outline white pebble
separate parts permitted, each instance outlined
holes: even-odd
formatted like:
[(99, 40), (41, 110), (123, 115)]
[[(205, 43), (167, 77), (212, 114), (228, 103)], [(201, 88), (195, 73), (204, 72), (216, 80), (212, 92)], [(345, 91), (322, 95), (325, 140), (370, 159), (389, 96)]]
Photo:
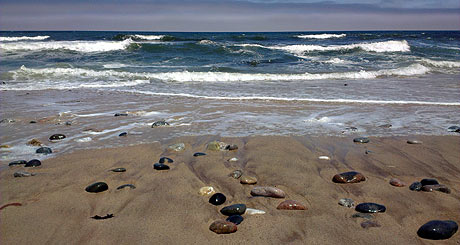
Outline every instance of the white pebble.
[(250, 208), (246, 208), (245, 214), (252, 215), (261, 214), (265, 214), (266, 212), (262, 210), (254, 209)]
[(331, 159), (327, 156), (319, 156), (319, 159), (322, 160), (329, 160)]
[(238, 158), (235, 157), (230, 159), (227, 161), (232, 161), (230, 162), (234, 161), (238, 161)]

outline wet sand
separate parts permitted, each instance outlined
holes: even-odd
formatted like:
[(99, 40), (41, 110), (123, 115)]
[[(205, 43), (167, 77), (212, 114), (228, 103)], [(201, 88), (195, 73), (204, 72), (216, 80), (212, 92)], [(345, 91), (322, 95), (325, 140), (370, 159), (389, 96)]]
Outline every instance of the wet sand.
[[(352, 142), (353, 137), (265, 136), (230, 138), (214, 136), (178, 137), (155, 143), (116, 148), (81, 150), (44, 160), (42, 166), (34, 168), (10, 167), (0, 171), (0, 206), (10, 203), (21, 203), (23, 206), (8, 206), (0, 211), (0, 239), (2, 244), (368, 244), (459, 244), (459, 233), (445, 241), (431, 241), (419, 238), (416, 233), (418, 228), (429, 220), (435, 219), (460, 221), (460, 136), (370, 137), (370, 144), (357, 144)], [(243, 215), (245, 219), (234, 234), (220, 235), (210, 232), (209, 227), (213, 221), (226, 218), (218, 211), (224, 206), (243, 202), (248, 207), (267, 211), (262, 215)], [(352, 198), (356, 204), (363, 202), (375, 202), (386, 206), (387, 212), (375, 214), (375, 219), (382, 227), (365, 229), (360, 226), (364, 219), (351, 217), (355, 210), (338, 205), (339, 198)], [(228, 177), (229, 173), (238, 168), (258, 179), (256, 186), (274, 186), (286, 191), (287, 197), (283, 199), (250, 196), (250, 191), (254, 186), (240, 184), (238, 180)], [(423, 178), (434, 178), (451, 189), (452, 193), (410, 191), (408, 185)], [(354, 184), (336, 184), (331, 181), (335, 174), (352, 170), (359, 171), (367, 177), (366, 181)], [(200, 196), (197, 191), (204, 186), (212, 186), (228, 198), (224, 204), (216, 207), (208, 203), (209, 196)], [(240, 147), (237, 151), (206, 151), (206, 144), (213, 140), (219, 140)], [(297, 200), (308, 207), (305, 211), (276, 210), (277, 204), (288, 199)], [(175, 159), (169, 171), (155, 171), (152, 166), (162, 155)], [(87, 193), (84, 188), (97, 181), (105, 181), (109, 186), (109, 190), (101, 193)], [(166, 146), (184, 141), (186, 148), (183, 152), (167, 152)], [(394, 177), (408, 183), (406, 187), (392, 187), (388, 181)], [(20, 170), (32, 172), (37, 176), (14, 178), (13, 173)], [(113, 214), (113, 219), (95, 220), (91, 216)], [(115, 189), (122, 184), (134, 184), (136, 189)], [(419, 145), (406, 144), (407, 138), (424, 141)], [(119, 174), (108, 170), (122, 166), (128, 170)], [(193, 157), (194, 152), (206, 152), (207, 156)], [(329, 156), (331, 160), (318, 160), (322, 155)], [(233, 157), (239, 158), (238, 162), (228, 162)]]

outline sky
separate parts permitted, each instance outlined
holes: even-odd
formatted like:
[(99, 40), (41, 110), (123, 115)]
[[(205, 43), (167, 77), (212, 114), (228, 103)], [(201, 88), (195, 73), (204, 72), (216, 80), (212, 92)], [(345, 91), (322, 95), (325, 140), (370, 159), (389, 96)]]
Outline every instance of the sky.
[(267, 31), (330, 31), (353, 30), (460, 30), (460, 0), (344, 0), (340, 1), (300, 0), (141, 0), (0, 0), (0, 30), (88, 30), (139, 31)]

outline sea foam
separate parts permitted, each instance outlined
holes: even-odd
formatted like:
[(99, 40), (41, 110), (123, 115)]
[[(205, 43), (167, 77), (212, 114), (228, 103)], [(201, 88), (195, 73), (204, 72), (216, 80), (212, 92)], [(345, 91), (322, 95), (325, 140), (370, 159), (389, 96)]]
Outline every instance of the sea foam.
[(36, 36), (30, 37), (26, 36), (22, 36), (20, 37), (0, 37), (0, 41), (4, 41), (11, 42), (16, 41), (33, 40), (44, 40), (49, 38), (51, 36)]
[(346, 37), (346, 34), (313, 34), (309, 35), (299, 35), (295, 37), (306, 39), (324, 39), (335, 38), (339, 38)]
[(22, 50), (29, 51), (55, 50), (59, 50), (61, 49), (75, 51), (88, 53), (91, 52), (105, 52), (109, 51), (122, 50), (127, 48), (133, 41), (130, 39), (122, 41), (60, 41), (38, 42), (20, 42), (4, 43), (0, 43), (0, 49), (7, 51), (18, 51)]

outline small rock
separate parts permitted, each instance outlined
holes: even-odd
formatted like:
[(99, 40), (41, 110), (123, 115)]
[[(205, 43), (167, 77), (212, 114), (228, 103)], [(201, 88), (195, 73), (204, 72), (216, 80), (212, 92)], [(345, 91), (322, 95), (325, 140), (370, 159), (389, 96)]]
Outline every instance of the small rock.
[(331, 159), (327, 156), (319, 156), (318, 159), (323, 160), (329, 160)]
[(448, 129), (449, 132), (460, 132), (460, 127), (458, 126), (450, 126)]
[(354, 214), (350, 217), (355, 218), (361, 218), (368, 219), (372, 219), (375, 217), (372, 214), (368, 213), (356, 213)]
[(234, 171), (228, 175), (232, 177), (235, 179), (238, 179), (242, 176), (243, 172), (242, 170), (236, 170)]
[(155, 170), (169, 170), (170, 168), (169, 166), (162, 163), (155, 163), (154, 166), (153, 166)]
[(257, 183), (257, 179), (256, 178), (251, 176), (244, 175), (240, 177), (240, 183), (243, 184), (248, 184), (250, 185), (255, 184)]
[(423, 225), (419, 228), (417, 232), (418, 236), (425, 239), (436, 240), (443, 240), (448, 239), (454, 235), (457, 231), (458, 229), (458, 225), (455, 221), (449, 220), (444, 221), (440, 220), (432, 220)]
[(277, 207), (277, 209), (284, 210), (306, 210), (307, 208), (302, 204), (296, 201), (292, 200), (288, 200), (281, 202)]
[(217, 206), (222, 204), (225, 203), (226, 199), (225, 195), (221, 193), (216, 193), (210, 197), (209, 202), (210, 203)]
[(422, 179), (420, 182), (422, 186), (429, 185), (437, 185), (440, 183), (435, 179)]
[(128, 116), (128, 114), (126, 113), (117, 113), (113, 116), (117, 117), (122, 116)]
[(252, 215), (263, 214), (267, 213), (265, 211), (256, 209), (248, 208), (247, 208), (245, 212), (245, 214)]
[(414, 140), (407, 140), (407, 143), (410, 144), (422, 144), (423, 142), (422, 141)]
[(116, 169), (112, 169), (109, 171), (116, 172), (126, 172), (126, 168), (114, 168)]
[(215, 192), (214, 188), (210, 186), (206, 186), (199, 189), (199, 194), (203, 196), (208, 195), (214, 194)]
[(176, 144), (175, 144), (168, 146), (168, 150), (172, 151), (176, 151), (177, 152), (181, 151), (185, 149), (185, 144), (183, 143), (178, 143)]
[(13, 119), (2, 119), (1, 121), (0, 119), (0, 123), (13, 123), (16, 121)]
[(35, 174), (36, 173), (31, 173), (23, 171), (17, 171), (19, 172), (15, 172), (13, 176), (16, 177), (25, 177), (34, 176)]
[(340, 204), (342, 206), (350, 208), (354, 207), (354, 200), (349, 198), (343, 198), (339, 200), (338, 204)]
[(233, 233), (237, 231), (237, 225), (231, 222), (222, 220), (217, 220), (212, 223), (209, 228), (212, 231), (218, 234), (226, 234)]
[(392, 126), (392, 124), (384, 124), (377, 127), (381, 128), (391, 128)]
[(35, 146), (42, 146), (42, 142), (41, 142), (37, 139), (33, 139), (29, 141), (28, 140), (27, 144)]
[(67, 126), (71, 126), (72, 124), (72, 122), (68, 121), (66, 121), (65, 124)]
[(11, 146), (6, 144), (2, 145), (0, 145), (0, 148), (11, 148)]
[(172, 159), (168, 157), (162, 157), (159, 159), (159, 163), (165, 163), (165, 162), (169, 163), (173, 163), (174, 162), (173, 159)]
[(419, 182), (415, 182), (413, 183), (409, 186), (409, 188), (410, 190), (415, 191), (420, 191), (422, 187), (422, 184)]
[(361, 203), (356, 206), (355, 210), (362, 213), (371, 213), (384, 212), (386, 211), (386, 207), (380, 204), (372, 203)]
[(333, 182), (338, 183), (357, 183), (363, 181), (367, 180), (366, 179), (361, 173), (355, 171), (351, 171), (349, 172), (345, 172), (340, 174), (336, 174), (333, 178)]
[(223, 142), (216, 141), (212, 141), (207, 144), (207, 148), (205, 149), (213, 151), (219, 151), (226, 150), (226, 149), (228, 145), (229, 144), (227, 144)]
[(92, 218), (98, 220), (113, 218), (115, 216), (112, 214), (107, 214), (106, 216), (102, 216), (96, 215), (90, 218)]
[(167, 126), (171, 125), (167, 122), (163, 120), (159, 120), (161, 121), (157, 121), (153, 123), (151, 127), (153, 128), (158, 127), (165, 126)]
[(237, 225), (238, 225), (245, 219), (240, 215), (231, 215), (233, 216), (229, 216), (226, 220), (226, 221), (231, 222)]
[(402, 187), (407, 186), (405, 185), (407, 184), (402, 181), (396, 178), (392, 178), (389, 183), (393, 186), (400, 187)]
[(37, 121), (33, 120), (32, 120), (28, 123), (33, 124), (37, 123)]
[(359, 137), (354, 139), (353, 138), (353, 142), (358, 143), (367, 143), (371, 141), (367, 138), (365, 137)]
[(374, 227), (381, 227), (381, 226), (378, 222), (370, 220), (369, 220), (362, 222), (361, 225), (362, 228), (366, 229)]
[(95, 193), (102, 192), (108, 190), (108, 185), (104, 182), (98, 182), (94, 183), (85, 188), (86, 191), (88, 192)]
[(238, 161), (238, 158), (234, 157), (230, 159), (227, 161), (234, 162)]
[(237, 148), (239, 147), (235, 144), (231, 145), (227, 145), (225, 149), (231, 151), (239, 149)]
[(48, 155), (46, 154), (51, 154), (52, 152), (51, 148), (47, 147), (41, 147), (37, 149), (36, 152), (36, 153), (41, 154)]
[(193, 154), (194, 157), (203, 156), (207, 155), (205, 154), (207, 153), (197, 152)]
[(51, 141), (58, 141), (66, 138), (67, 137), (63, 134), (54, 134), (50, 136), (49, 139)]
[(121, 137), (125, 137), (129, 134), (127, 132), (123, 132), (118, 135)]
[(24, 168), (25, 167), (37, 167), (41, 165), (41, 161), (37, 159), (33, 159), (29, 161), (25, 164)]
[(241, 215), (245, 213), (246, 209), (246, 205), (244, 204), (236, 204), (228, 206), (227, 206), (221, 209), (220, 212), (224, 215), (228, 216), (237, 215)]
[(435, 185), (426, 185), (422, 186), (421, 190), (427, 192), (438, 191), (449, 194), (451, 193), (451, 191), (447, 186), (439, 184)]
[(130, 184), (125, 184), (123, 185), (122, 185), (118, 187), (117, 186), (117, 190), (119, 190), (125, 188), (135, 189), (136, 187), (134, 185)]
[(251, 195), (254, 196), (260, 196), (278, 198), (283, 198), (285, 197), (285, 193), (284, 191), (280, 189), (275, 187), (270, 187), (267, 186), (263, 187), (254, 187), (251, 191)]
[(359, 129), (356, 127), (351, 126), (351, 127), (344, 128), (346, 129), (344, 130), (352, 131), (356, 131)]
[(27, 161), (25, 160), (18, 160), (11, 162), (7, 165), (10, 166), (23, 165), (27, 164)]

